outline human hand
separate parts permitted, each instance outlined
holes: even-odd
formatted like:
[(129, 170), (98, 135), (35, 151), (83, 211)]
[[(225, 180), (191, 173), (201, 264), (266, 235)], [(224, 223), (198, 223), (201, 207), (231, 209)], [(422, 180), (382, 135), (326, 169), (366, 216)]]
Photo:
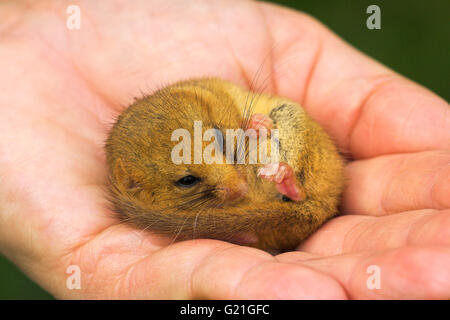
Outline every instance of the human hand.
[[(242, 1), (127, 1), (79, 1), (82, 22), (80, 30), (68, 30), (66, 24), (68, 1), (10, 1), (0, 3), (0, 87), (4, 93), (0, 98), (0, 250), (43, 287), (59, 298), (273, 298), (448, 298), (450, 294), (450, 118), (449, 105), (431, 92), (394, 73), (350, 47), (309, 16), (268, 4)], [(171, 239), (136, 230), (117, 222), (105, 206), (103, 187), (107, 183), (103, 144), (112, 121), (133, 98), (177, 80), (205, 76), (219, 76), (248, 88), (263, 61), (261, 72), (266, 91), (297, 101), (334, 137), (341, 149), (349, 152), (354, 159), (345, 169), (349, 179), (343, 202), (344, 216), (331, 220), (295, 251), (274, 257), (262, 251), (214, 240), (193, 240), (171, 244)], [(66, 286), (68, 265), (79, 265), (82, 277), (81, 290), (69, 290)], [(369, 290), (366, 285), (370, 264), (381, 268), (381, 290)]]

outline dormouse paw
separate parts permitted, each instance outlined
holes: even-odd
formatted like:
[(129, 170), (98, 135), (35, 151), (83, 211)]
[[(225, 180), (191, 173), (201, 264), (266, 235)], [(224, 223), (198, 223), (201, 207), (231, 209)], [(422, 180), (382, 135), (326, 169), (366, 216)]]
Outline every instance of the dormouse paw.
[(271, 118), (270, 117), (263, 114), (258, 113), (254, 113), (250, 118), (247, 129), (251, 129), (255, 130), (256, 134), (257, 135), (253, 138), (257, 138), (259, 135), (261, 130), (266, 130), (267, 132), (267, 137), (271, 136), (270, 135), (270, 130), (271, 130), (273, 126), (273, 122)]
[(303, 190), (298, 186), (294, 172), (290, 165), (284, 162), (269, 164), (263, 167), (258, 170), (258, 176), (262, 178), (270, 181), (275, 182), (277, 190), (282, 194), (294, 201), (301, 201), (305, 199), (305, 194)]

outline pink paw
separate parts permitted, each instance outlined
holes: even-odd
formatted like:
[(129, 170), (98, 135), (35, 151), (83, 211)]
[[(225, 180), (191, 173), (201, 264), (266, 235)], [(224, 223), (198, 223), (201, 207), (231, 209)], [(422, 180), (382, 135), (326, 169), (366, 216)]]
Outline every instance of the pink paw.
[(251, 129), (255, 130), (256, 134), (257, 135), (253, 137), (256, 138), (259, 136), (261, 130), (266, 130), (267, 132), (267, 137), (271, 136), (270, 135), (270, 130), (271, 130), (273, 126), (273, 122), (271, 118), (263, 114), (258, 113), (251, 115), (248, 125), (247, 129)]
[(298, 187), (293, 169), (286, 162), (280, 162), (282, 163), (269, 164), (258, 170), (258, 176), (268, 180), (276, 183), (276, 187), (279, 192), (292, 200), (297, 201), (301, 201), (305, 199), (305, 195), (303, 190)]

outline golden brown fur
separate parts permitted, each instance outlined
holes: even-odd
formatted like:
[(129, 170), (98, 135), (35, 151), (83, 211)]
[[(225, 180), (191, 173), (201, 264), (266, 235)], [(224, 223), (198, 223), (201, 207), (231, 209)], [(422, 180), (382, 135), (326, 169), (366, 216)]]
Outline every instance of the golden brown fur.
[[(263, 94), (250, 93), (228, 82), (218, 79), (198, 79), (178, 83), (160, 90), (154, 94), (138, 100), (121, 114), (108, 137), (106, 148), (110, 173), (112, 202), (115, 210), (121, 218), (137, 227), (170, 235), (180, 240), (205, 237), (246, 243), (262, 249), (283, 251), (293, 249), (327, 220), (336, 214), (343, 183), (342, 162), (333, 143), (319, 125), (310, 118), (300, 106), (289, 100)], [(193, 137), (193, 120), (203, 121), (203, 130), (212, 128), (229, 129), (245, 127), (249, 112), (266, 114), (271, 117), (280, 134), (281, 160), (287, 162), (294, 170), (297, 180), (306, 194), (306, 200), (285, 202), (273, 183), (256, 176), (260, 164), (174, 164), (171, 159), (171, 151), (176, 142), (171, 141), (171, 133), (178, 128), (188, 129)], [(198, 176), (203, 180), (190, 189), (176, 187), (175, 182), (188, 174)], [(229, 197), (239, 193), (244, 186), (248, 192), (239, 197)]]

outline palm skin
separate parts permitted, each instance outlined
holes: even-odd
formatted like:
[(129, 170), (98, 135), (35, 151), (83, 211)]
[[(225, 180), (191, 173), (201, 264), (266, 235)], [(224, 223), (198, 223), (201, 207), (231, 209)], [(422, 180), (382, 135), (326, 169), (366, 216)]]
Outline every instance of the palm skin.
[[(81, 12), (81, 30), (66, 29), (66, 9), (71, 1), (5, 2), (0, 3), (0, 88), (3, 93), (0, 98), (0, 250), (43, 287), (59, 298), (295, 298), (450, 298), (450, 109), (447, 103), (427, 90), (403, 78), (354, 50), (313, 19), (303, 14), (267, 4), (242, 1), (111, 1), (79, 1)], [(120, 111), (136, 97), (176, 80), (205, 76), (218, 76), (249, 87), (263, 60), (261, 72), (265, 90), (298, 101), (332, 135), (340, 147), (355, 159), (347, 165), (348, 185), (344, 195), (342, 217), (331, 220), (295, 251), (274, 256), (258, 250), (213, 240), (193, 240), (171, 244), (171, 240), (118, 223), (105, 205), (103, 190), (106, 183), (106, 169), (102, 146), (111, 124)], [(79, 265), (82, 277), (81, 290), (69, 290), (66, 286), (68, 265)], [(369, 265), (378, 265), (381, 271), (381, 289), (369, 290), (366, 285)]]

